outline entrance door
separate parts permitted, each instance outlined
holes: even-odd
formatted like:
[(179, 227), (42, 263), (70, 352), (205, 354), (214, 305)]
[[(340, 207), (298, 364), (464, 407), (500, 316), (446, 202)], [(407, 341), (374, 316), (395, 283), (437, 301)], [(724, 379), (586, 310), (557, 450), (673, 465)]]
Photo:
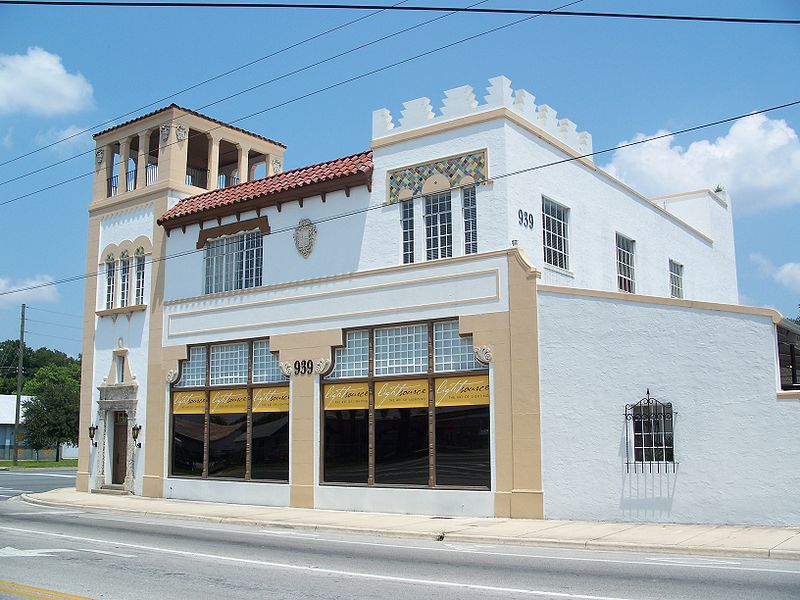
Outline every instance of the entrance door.
[(113, 461), (112, 472), (112, 484), (123, 484), (125, 479), (126, 472), (127, 452), (127, 416), (125, 412), (114, 412), (114, 419)]

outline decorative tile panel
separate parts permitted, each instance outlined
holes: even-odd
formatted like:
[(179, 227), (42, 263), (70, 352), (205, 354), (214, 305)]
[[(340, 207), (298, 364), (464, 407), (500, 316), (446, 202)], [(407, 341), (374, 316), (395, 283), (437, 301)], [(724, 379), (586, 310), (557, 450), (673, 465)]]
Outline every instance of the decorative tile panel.
[(476, 183), (488, 179), (488, 170), (485, 150), (474, 152), (414, 166), (391, 170), (388, 174), (388, 203), (394, 203), (404, 199), (421, 195), (426, 181), (436, 175), (443, 175), (449, 182), (450, 187), (459, 187), (465, 177), (469, 177)]

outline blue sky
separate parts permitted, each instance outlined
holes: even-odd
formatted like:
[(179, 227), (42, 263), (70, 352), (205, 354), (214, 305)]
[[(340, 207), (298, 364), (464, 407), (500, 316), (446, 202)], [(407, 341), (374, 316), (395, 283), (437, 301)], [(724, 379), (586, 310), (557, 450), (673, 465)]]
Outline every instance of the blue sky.
[[(438, 108), (444, 90), (470, 83), (481, 96), (489, 77), (501, 74), (592, 134), (595, 150), (614, 147), (625, 140), (679, 129), (800, 99), (800, 30), (799, 26), (658, 22), (544, 16), (468, 42), (241, 121), (236, 125), (286, 143), (286, 169), (364, 150), (369, 146), (372, 110), (387, 107), (397, 114), (403, 101), (427, 95)], [(68, 133), (88, 128), (369, 12), (234, 9), (2, 7), (0, 12), (0, 163), (34, 150)], [(668, 139), (639, 150), (606, 154), (596, 160), (648, 195), (658, 195), (723, 184), (733, 199), (740, 294), (744, 304), (772, 306), (795, 317), (800, 296), (800, 105), (779, 112)], [(518, 18), (500, 15), (454, 15), (204, 109), (214, 101), (358, 45), (430, 19), (434, 14), (384, 12), (141, 111), (147, 112), (173, 101), (227, 122), (421, 52), (438, 47)], [(85, 271), (85, 237), (91, 185), (92, 155), (68, 158), (93, 148), (89, 134), (0, 167), (0, 203), (52, 185), (49, 190), (0, 206), (3, 243), (0, 252), (0, 292), (33, 282), (79, 275)], [(31, 310), (28, 342), (78, 354), (84, 283), (80, 281), (20, 294), (0, 296), (0, 339), (17, 337), (20, 302), (63, 315)], [(791, 0), (751, 1), (583, 0), (569, 10), (800, 18), (800, 3)], [(560, 3), (541, 0), (488, 0), (482, 6), (551, 9)], [(39, 173), (6, 184), (9, 179), (43, 168)], [(477, 1), (454, 0), (445, 4), (465, 6)]]

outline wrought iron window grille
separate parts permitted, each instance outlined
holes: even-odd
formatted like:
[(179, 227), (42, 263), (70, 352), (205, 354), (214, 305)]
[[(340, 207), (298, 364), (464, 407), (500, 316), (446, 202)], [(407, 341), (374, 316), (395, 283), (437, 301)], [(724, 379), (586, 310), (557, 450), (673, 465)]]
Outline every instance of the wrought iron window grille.
[(674, 423), (677, 412), (673, 410), (672, 404), (660, 402), (651, 396), (648, 387), (645, 397), (637, 403), (625, 405), (626, 470), (626, 472), (645, 473), (676, 472), (678, 463), (674, 458)]

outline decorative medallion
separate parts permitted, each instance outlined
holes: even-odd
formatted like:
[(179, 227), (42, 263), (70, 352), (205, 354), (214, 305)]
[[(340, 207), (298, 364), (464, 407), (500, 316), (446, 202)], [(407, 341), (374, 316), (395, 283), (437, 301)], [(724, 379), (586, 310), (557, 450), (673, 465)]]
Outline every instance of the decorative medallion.
[(166, 383), (173, 384), (177, 383), (179, 374), (178, 369), (170, 369), (166, 374)]
[(271, 163), (273, 174), (278, 174), (282, 173), (282, 166), (281, 161), (277, 159), (272, 159)]
[(293, 365), (291, 361), (285, 361), (283, 362), (279, 362), (279, 366), (281, 371), (286, 377), (290, 377), (293, 373)]
[(493, 357), (492, 352), (492, 348), (488, 346), (484, 345), (485, 346), (474, 346), (474, 352), (475, 356), (478, 361), (484, 364), (488, 364), (492, 361)]
[(104, 158), (104, 149), (100, 148), (101, 149), (96, 149), (95, 154), (95, 159), (97, 164), (101, 164), (103, 162)]
[(297, 250), (304, 258), (308, 258), (312, 251), (316, 239), (317, 229), (315, 225), (308, 219), (304, 218), (299, 221), (299, 223), (294, 232), (294, 240)]
[(176, 138), (179, 142), (183, 141), (187, 138), (188, 132), (188, 128), (184, 125), (180, 124), (176, 126)]
[(167, 123), (160, 126), (160, 138), (163, 143), (167, 142), (169, 137), (171, 126)]
[(329, 370), (331, 366), (331, 360), (326, 358), (322, 358), (324, 359), (319, 359), (316, 363), (315, 368), (315, 372), (321, 375), (325, 374)]
[(486, 181), (488, 176), (486, 152), (484, 150), (414, 166), (389, 171), (388, 202), (394, 203), (404, 199), (421, 195), (423, 186), (428, 179), (437, 175), (447, 179), (450, 188), (458, 187), (465, 177), (470, 177), (472, 182), (479, 183)]

